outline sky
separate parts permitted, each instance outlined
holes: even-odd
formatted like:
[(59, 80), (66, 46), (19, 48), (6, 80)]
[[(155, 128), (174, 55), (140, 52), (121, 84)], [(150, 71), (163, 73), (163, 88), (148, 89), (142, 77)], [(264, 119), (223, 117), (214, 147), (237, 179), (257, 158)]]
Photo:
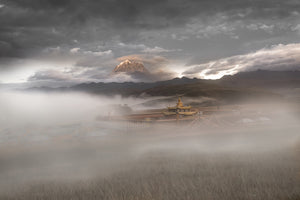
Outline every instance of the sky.
[(217, 0), (86, 0), (0, 0), (0, 83), (60, 84), (70, 84), (83, 82), (144, 81), (138, 77), (123, 74), (119, 75), (111, 75), (115, 66), (126, 59), (142, 62), (152, 75), (152, 81), (164, 80), (182, 76), (212, 79), (220, 78), (224, 75), (260, 69), (273, 70), (300, 70), (300, 0), (233, 0), (229, 1)]

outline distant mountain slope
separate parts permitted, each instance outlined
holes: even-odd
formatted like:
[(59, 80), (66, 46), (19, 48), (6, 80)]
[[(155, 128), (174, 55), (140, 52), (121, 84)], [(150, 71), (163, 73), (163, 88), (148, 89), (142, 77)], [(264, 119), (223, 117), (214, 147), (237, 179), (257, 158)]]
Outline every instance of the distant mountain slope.
[(281, 72), (258, 70), (259, 71), (247, 72), (242, 72), (232, 76), (226, 76), (218, 80), (214, 80), (190, 79), (185, 77), (181, 78), (176, 78), (171, 80), (148, 83), (141, 82), (137, 83), (132, 82), (116, 83), (115, 82), (109, 83), (87, 83), (79, 84), (71, 87), (55, 88), (57, 89), (49, 88), (33, 88), (48, 91), (79, 91), (97, 94), (113, 95), (118, 94), (125, 96), (137, 96), (141, 95), (160, 96), (170, 96), (178, 94), (184, 94), (187, 96), (201, 96), (212, 97), (218, 99), (234, 99), (249, 98), (253, 96), (257, 97), (274, 96), (278, 97), (278, 94), (275, 94), (274, 89), (283, 88), (300, 88), (300, 71), (287, 71)]
[(222, 79), (227, 79), (229, 78), (237, 80), (293, 80), (295, 79), (300, 80), (300, 71), (277, 71), (259, 70), (255, 70), (257, 71), (240, 72), (232, 76), (228, 75), (223, 77)]
[(182, 94), (189, 97), (208, 97), (220, 100), (231, 102), (250, 99), (257, 98), (261, 99), (264, 98), (281, 98), (281, 95), (268, 90), (253, 89), (247, 88), (243, 88), (227, 87), (220, 84), (208, 83), (196, 82), (196, 83), (177, 85), (167, 85), (154, 87), (143, 91), (143, 93), (153, 96), (173, 96), (178, 94)]
[(253, 88), (257, 87), (264, 88), (295, 88), (300, 87), (300, 71), (274, 71), (260, 70), (256, 70), (258, 71), (242, 72), (238, 73), (232, 76), (225, 76), (219, 80), (215, 81), (221, 84), (226, 86), (235, 87), (249, 87)]
[(169, 85), (177, 85), (195, 83), (203, 80), (195, 79), (190, 79), (183, 77), (185, 78), (176, 78), (171, 80), (155, 82), (146, 83), (144, 82), (140, 82), (136, 83), (132, 82), (116, 83), (117, 82), (107, 83), (87, 83), (79, 84), (69, 88), (69, 90), (81, 91), (99, 94), (119, 94), (127, 96), (130, 95), (138, 95), (143, 93), (148, 89), (156, 87), (164, 86)]

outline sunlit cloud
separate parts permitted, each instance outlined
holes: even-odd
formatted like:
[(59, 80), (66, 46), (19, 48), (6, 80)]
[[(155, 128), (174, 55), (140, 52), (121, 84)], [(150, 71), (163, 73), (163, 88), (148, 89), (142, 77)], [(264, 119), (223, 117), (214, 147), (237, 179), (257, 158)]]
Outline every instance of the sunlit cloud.
[(241, 71), (251, 71), (259, 69), (283, 71), (284, 70), (300, 70), (300, 60), (299, 56), (300, 52), (300, 46), (299, 42), (294, 44), (282, 45), (283, 44), (273, 46), (270, 48), (265, 48), (252, 53), (224, 58), (206, 63), (193, 66), (189, 66), (191, 67), (182, 74), (189, 76), (193, 76), (208, 79), (216, 79), (220, 78), (225, 75), (229, 75), (234, 74)]

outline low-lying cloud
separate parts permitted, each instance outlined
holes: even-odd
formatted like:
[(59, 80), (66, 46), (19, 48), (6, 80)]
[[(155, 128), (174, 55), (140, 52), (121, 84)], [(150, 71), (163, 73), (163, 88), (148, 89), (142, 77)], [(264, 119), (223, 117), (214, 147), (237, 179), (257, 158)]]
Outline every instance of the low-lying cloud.
[[(1, 111), (0, 122), (0, 159), (1, 163), (0, 172), (0, 196), (16, 187), (18, 192), (24, 191), (17, 188), (36, 183), (44, 183), (50, 181), (66, 182), (70, 184), (77, 181), (94, 180), (94, 178), (106, 178), (115, 173), (121, 171), (125, 172), (133, 167), (141, 167), (143, 174), (150, 172), (140, 162), (146, 159), (145, 166), (150, 164), (167, 174), (169, 168), (160, 167), (163, 160), (171, 163), (166, 166), (171, 167), (176, 154), (176, 160), (183, 165), (183, 171), (176, 171), (176, 174), (184, 174), (188, 179), (193, 176), (186, 176), (184, 172), (189, 165), (182, 159), (193, 155), (205, 165), (208, 161), (217, 156), (218, 160), (225, 155), (240, 168), (241, 160), (236, 160), (236, 154), (252, 165), (256, 161), (258, 170), (265, 165), (274, 167), (274, 162), (264, 161), (254, 159), (266, 154), (267, 158), (284, 153), (288, 150), (288, 154), (283, 154), (285, 162), (286, 156), (292, 154), (299, 136), (299, 127), (298, 118), (293, 117), (284, 106), (271, 105), (268, 100), (268, 106), (260, 105), (242, 107), (246, 110), (240, 113), (236, 112), (231, 116), (226, 115), (226, 119), (237, 124), (230, 126), (216, 126), (212, 118), (198, 122), (193, 125), (185, 125), (179, 126), (175, 124), (130, 123), (112, 120), (104, 117), (118, 115), (118, 110), (111, 111), (114, 105), (127, 104), (134, 109), (143, 108), (142, 103), (153, 98), (148, 99), (95, 96), (79, 93), (48, 93), (0, 92), (0, 107)], [(260, 122), (257, 115), (266, 115), (273, 113), (268, 119)], [(260, 126), (251, 125), (250, 119), (256, 117)], [(215, 179), (205, 172), (204, 178)], [(161, 103), (156, 108), (166, 107), (165, 103)], [(217, 165), (210, 165), (213, 167), (222, 166), (223, 161)], [(205, 126), (207, 120), (212, 120), (212, 123)], [(145, 182), (149, 177), (141, 176)], [(130, 183), (129, 179), (118, 179), (118, 181), (125, 180)], [(195, 173), (188, 169), (186, 173)], [(257, 114), (249, 113), (249, 109)], [(195, 169), (199, 169), (199, 165), (195, 165)], [(157, 177), (157, 172), (152, 175)], [(275, 114), (272, 108), (276, 108)], [(228, 173), (228, 167), (224, 173)], [(243, 175), (243, 181), (247, 180)], [(252, 170), (250, 174), (253, 179)], [(288, 171), (292, 169), (287, 167)], [(283, 163), (281, 159), (279, 163)]]

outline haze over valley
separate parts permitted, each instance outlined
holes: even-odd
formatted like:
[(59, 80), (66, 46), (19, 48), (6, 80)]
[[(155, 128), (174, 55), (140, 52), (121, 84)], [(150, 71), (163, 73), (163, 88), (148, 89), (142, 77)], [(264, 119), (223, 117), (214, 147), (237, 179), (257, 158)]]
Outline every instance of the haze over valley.
[(56, 0), (0, 0), (0, 200), (69, 200), (91, 200), (95, 199), (112, 200), (199, 200), (300, 200), (300, 34), (300, 2), (296, 0), (203, 0), (199, 1), (189, 0), (86, 0), (82, 1)]

